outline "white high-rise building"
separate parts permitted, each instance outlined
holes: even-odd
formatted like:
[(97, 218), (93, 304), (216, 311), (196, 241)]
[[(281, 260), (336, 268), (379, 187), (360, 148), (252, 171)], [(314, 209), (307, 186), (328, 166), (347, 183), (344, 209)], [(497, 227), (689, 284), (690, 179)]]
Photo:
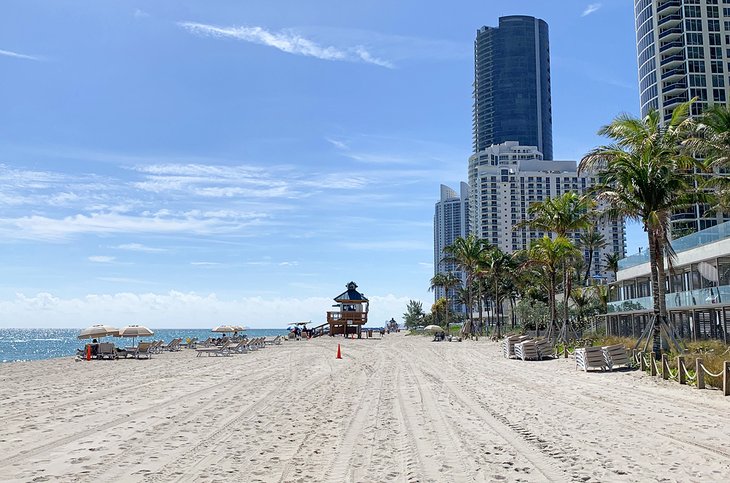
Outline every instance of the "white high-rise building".
[[(470, 214), (470, 228), (472, 233), (508, 253), (529, 248), (531, 242), (549, 233), (527, 228), (513, 229), (519, 222), (528, 218), (528, 208), (532, 203), (559, 196), (567, 192), (583, 193), (596, 182), (592, 176), (577, 176), (577, 165), (575, 161), (545, 161), (535, 146), (520, 146), (517, 142), (505, 142), (476, 153), (469, 158)], [(622, 221), (599, 221), (598, 230), (605, 238), (607, 245), (593, 255), (593, 269), (591, 276), (609, 278), (603, 259), (605, 253), (618, 253), (624, 255), (625, 237)], [(577, 233), (572, 235), (575, 241), (580, 237)]]
[[(434, 274), (452, 272), (465, 282), (465, 276), (454, 264), (443, 262), (444, 256), (444, 248), (452, 244), (457, 237), (466, 237), (469, 232), (469, 185), (464, 182), (460, 182), (460, 193), (445, 185), (440, 185), (440, 201), (435, 204), (434, 225)], [(444, 297), (446, 292), (441, 288), (435, 288), (435, 300)], [(449, 300), (454, 301), (454, 293), (449, 292)], [(457, 304), (451, 303), (452, 308), (458, 308)]]
[[(691, 108), (691, 115), (696, 115), (712, 104), (727, 104), (730, 97), (730, 0), (634, 0), (635, 19), (641, 113), (643, 118), (652, 108), (658, 110), (664, 122), (670, 119), (674, 108), (680, 103), (696, 98)], [(673, 235), (677, 236), (713, 226), (724, 220), (721, 214), (707, 213), (706, 206), (699, 205), (676, 213), (672, 221)]]

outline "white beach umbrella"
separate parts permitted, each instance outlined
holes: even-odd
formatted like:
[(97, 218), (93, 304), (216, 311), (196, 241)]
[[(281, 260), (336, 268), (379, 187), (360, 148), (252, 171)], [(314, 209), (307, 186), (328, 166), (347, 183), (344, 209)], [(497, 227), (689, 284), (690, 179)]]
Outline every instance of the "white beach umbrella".
[(112, 335), (113, 336), (118, 335), (119, 331), (117, 328), (107, 325), (101, 324), (97, 324), (84, 329), (80, 332), (76, 338), (81, 339), (99, 338)]
[(144, 326), (138, 325), (130, 325), (119, 329), (118, 337), (133, 337), (133, 345), (135, 337), (146, 337), (154, 335), (154, 332), (148, 328)]
[(436, 325), (429, 325), (424, 328), (425, 331), (433, 332), (432, 333), (438, 332), (442, 332), (445, 330), (441, 327)]
[(212, 329), (212, 332), (223, 333), (230, 333), (235, 332), (238, 330), (235, 326), (229, 325), (222, 325), (216, 327)]

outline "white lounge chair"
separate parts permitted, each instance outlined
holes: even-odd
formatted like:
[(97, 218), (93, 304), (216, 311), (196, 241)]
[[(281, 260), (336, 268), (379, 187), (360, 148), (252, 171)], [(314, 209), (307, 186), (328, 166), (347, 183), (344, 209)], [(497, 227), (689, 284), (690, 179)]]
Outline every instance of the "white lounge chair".
[(514, 349), (514, 353), (516, 357), (524, 361), (527, 360), (540, 360), (540, 355), (538, 351), (537, 345), (533, 340), (528, 340), (515, 344)]
[(137, 347), (129, 348), (126, 349), (127, 355), (130, 355), (139, 360), (141, 356), (145, 356), (147, 359), (151, 358), (152, 352), (153, 343), (147, 342), (140, 342)]
[(528, 336), (521, 336), (515, 335), (506, 337), (503, 342), (503, 354), (505, 358), (510, 358), (515, 357), (515, 353), (514, 348), (515, 344), (526, 340), (530, 340)]
[(265, 344), (270, 345), (280, 345), (282, 341), (281, 336), (277, 336), (273, 339), (265, 338)]
[(199, 357), (206, 353), (209, 356), (231, 356), (231, 350), (225, 345), (220, 346), (199, 347), (195, 349), (197, 353), (195, 357)]
[(575, 352), (576, 368), (584, 370), (586, 372), (590, 369), (601, 369), (602, 371), (607, 369), (607, 365), (604, 356), (602, 347), (586, 347), (584, 348), (576, 348)]
[(611, 370), (615, 367), (620, 365), (629, 366), (629, 357), (625, 346), (621, 344), (606, 346), (602, 347), (605, 362), (608, 369)]

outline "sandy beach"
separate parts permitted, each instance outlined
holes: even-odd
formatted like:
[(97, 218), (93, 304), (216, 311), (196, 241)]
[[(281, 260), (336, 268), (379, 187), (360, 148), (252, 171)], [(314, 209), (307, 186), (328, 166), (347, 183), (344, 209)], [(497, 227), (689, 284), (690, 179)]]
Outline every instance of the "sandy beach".
[[(77, 362), (70, 358), (0, 365), (0, 481), (208, 481), (313, 482), (434, 481), (727, 481), (730, 476), (730, 399), (713, 390), (701, 391), (633, 372), (585, 373), (575, 370), (573, 359), (533, 362), (506, 360), (494, 342), (432, 343), (429, 338), (400, 334), (372, 340), (317, 339), (284, 344), (233, 357), (195, 357), (195, 351), (159, 354), (148, 360)], [(337, 344), (342, 343), (343, 360), (335, 359)]]

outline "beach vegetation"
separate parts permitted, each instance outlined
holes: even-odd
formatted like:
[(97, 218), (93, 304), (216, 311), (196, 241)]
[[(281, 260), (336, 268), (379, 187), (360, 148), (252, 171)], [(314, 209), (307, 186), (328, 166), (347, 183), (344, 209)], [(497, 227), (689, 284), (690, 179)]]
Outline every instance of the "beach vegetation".
[(404, 326), (409, 329), (424, 325), (426, 315), (424, 311), (422, 302), (414, 300), (410, 300), (406, 308), (406, 312), (403, 314)]
[(654, 109), (641, 119), (625, 114), (619, 115), (609, 124), (600, 129), (598, 133), (610, 139), (611, 143), (594, 148), (581, 159), (578, 170), (580, 174), (595, 173), (598, 179), (591, 191), (600, 203), (607, 207), (606, 212), (614, 218), (619, 217), (640, 222), (647, 235), (649, 250), (651, 279), (655, 320), (653, 334), (653, 350), (659, 356), (661, 352), (661, 324), (668, 324), (665, 298), (666, 276), (667, 268), (664, 261), (669, 260), (670, 267), (675, 254), (671, 244), (671, 217), (674, 210), (692, 205), (703, 200), (703, 192), (697, 188), (699, 180), (697, 173), (705, 169), (704, 165), (688, 153), (683, 144), (690, 137), (693, 130), (693, 121), (688, 117), (691, 101), (678, 105), (668, 122), (662, 123), (662, 115)]

